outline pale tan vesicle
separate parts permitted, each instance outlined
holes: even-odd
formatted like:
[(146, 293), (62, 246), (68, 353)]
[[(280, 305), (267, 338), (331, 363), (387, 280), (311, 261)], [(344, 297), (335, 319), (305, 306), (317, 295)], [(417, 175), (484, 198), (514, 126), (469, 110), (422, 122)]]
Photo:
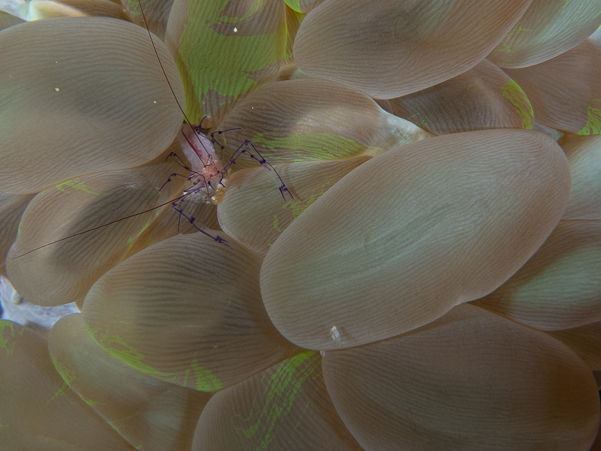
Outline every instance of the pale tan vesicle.
[(122, 20), (129, 21), (130, 17), (120, 4), (110, 0), (31, 0), (29, 4), (28, 12), (29, 20), (34, 20), (45, 19), (55, 17), (87, 17), (91, 16), (110, 17)]
[(601, 220), (570, 220), (560, 222), (553, 233), (531, 259), (514, 275), (505, 283), (495, 291), (474, 304), (518, 322), (547, 331), (569, 329), (601, 321), (601, 242)]
[(520, 18), (532, 0), (488, 1), (475, 2), (468, 0), (376, 0), (368, 2), (349, 2), (342, 0), (329, 0), (309, 12), (301, 25), (295, 41), (294, 57), (299, 68), (310, 76), (331, 79), (359, 89), (376, 98), (394, 98), (424, 89), (454, 77), (470, 69), (485, 58)]
[(6, 274), (5, 260), (9, 250), (16, 238), (21, 215), (34, 195), (8, 195), (0, 193), (0, 274)]
[(575, 328), (552, 332), (548, 332), (548, 334), (561, 341), (568, 346), (594, 371), (601, 371), (601, 322), (598, 322)]
[(52, 18), (75, 18), (88, 17), (89, 15), (79, 9), (73, 7), (62, 3), (50, 0), (31, 0), (29, 8), (28, 15), (29, 21), (34, 21)]
[(335, 183), (348, 173), (372, 157), (359, 157), (351, 159), (338, 161), (311, 161), (273, 166), (294, 198), (287, 197), (285, 202), (278, 189), (278, 180), (273, 173), (265, 168), (257, 168), (247, 169), (234, 173), (228, 181), (228, 189), (217, 209), (220, 223), (225, 232), (250, 249), (265, 255), (271, 246), (280, 235), (292, 222), (297, 217)]
[(315, 450), (344, 451), (362, 450), (342, 422), (335, 409), (324, 385), (319, 354), (313, 351), (304, 351), (214, 395), (207, 405), (198, 422), (191, 451), (251, 450), (249, 449), (298, 451)]
[(562, 219), (574, 219), (601, 220), (601, 136), (583, 136), (571, 135), (560, 142), (565, 152), (570, 166), (571, 178), (571, 185), (570, 198)]
[[(250, 94), (236, 106), (220, 126), (221, 130), (232, 130), (222, 135), (225, 145), (224, 160), (227, 161), (238, 147), (248, 140), (270, 164), (290, 163), (311, 160), (333, 160), (350, 158), (364, 154), (376, 155), (396, 146), (414, 142), (432, 135), (409, 122), (388, 113), (381, 109), (373, 99), (361, 92), (338, 83), (319, 79), (304, 78), (273, 83)], [(235, 168), (257, 166), (257, 162), (243, 155), (236, 162)]]
[(336, 349), (356, 346), (401, 334), (435, 320), (456, 305), (483, 297), (501, 285), (533, 255), (558, 223), (568, 198), (570, 181), (567, 161), (561, 148), (546, 136), (534, 131), (505, 129), (453, 134), (432, 138), (391, 150), (363, 164), (336, 183), (289, 226), (267, 253), (261, 271), (261, 293), (271, 320), (285, 337), (299, 346), (311, 349)]
[(295, 11), (301, 12), (305, 14), (311, 10), (318, 6), (326, 0), (293, 0), (287, 2), (287, 6), (293, 5)]
[(589, 39), (574, 48), (552, 59), (536, 65), (520, 69), (505, 70), (515, 81), (522, 87), (532, 104), (536, 121), (541, 124), (556, 129), (585, 135), (601, 133), (601, 80), (598, 75), (601, 71), (601, 44)]
[(305, 15), (291, 8), (287, 4), (286, 9), (286, 56), (284, 64), (279, 68), (278, 81), (290, 78), (284, 74), (291, 75), (297, 68), (293, 58), (293, 47), (295, 38), (301, 23)]
[(0, 415), (0, 446), (1, 450), (54, 451), (132, 451), (136, 449), (130, 445), (72, 391), (54, 368), (49, 355), (46, 341), (31, 330), (21, 325), (0, 319)]
[(520, 19), (487, 58), (499, 66), (506, 68), (517, 68), (531, 66), (553, 58), (573, 48), (589, 37), (601, 23), (601, 0), (581, 0), (577, 1), (555, 0), (533, 0), (528, 9)]
[(594, 444), (593, 445), (590, 449), (590, 451), (601, 451), (601, 424), (597, 435), (597, 439), (596, 439)]
[(532, 129), (541, 132), (555, 141), (559, 143), (559, 142), (566, 134), (563, 132), (546, 126), (535, 122)]
[(200, 233), (172, 237), (137, 253), (101, 277), (90, 290), (84, 301), (83, 312), (88, 331), (97, 343), (110, 353), (143, 372), (163, 380), (202, 391), (212, 392), (237, 383), (289, 356), (297, 349), (283, 338), (272, 325), (261, 301), (259, 289), (259, 272), (262, 256), (248, 250), (220, 232), (211, 231), (227, 240), (228, 244), (219, 243)]
[(303, 13), (307, 13), (311, 10), (315, 8), (325, 1), (326, 0), (299, 0), (299, 2), (300, 8)]
[(11, 26), (19, 24), (24, 23), (24, 20), (20, 18), (6, 12), (0, 10), (0, 30), (7, 28)]
[(393, 113), (437, 135), (495, 128), (520, 128), (531, 129), (533, 125), (533, 114), (531, 105), (521, 88), (504, 73), (501, 69), (491, 62), (484, 60), (468, 71), (458, 76), (429, 88), (406, 96), (389, 100)]
[(88, 334), (81, 314), (74, 314), (61, 319), (51, 329), (48, 341), (49, 350), (53, 363), (67, 384), (99, 415), (133, 446), (137, 449), (160, 451), (169, 450), (186, 450), (190, 448), (195, 427), (202, 410), (210, 398), (210, 394), (196, 391), (165, 382), (134, 369), (108, 353), (97, 345)]
[[(133, 24), (112, 18), (91, 17), (87, 18), (57, 18), (30, 22), (0, 31), (0, 159), (0, 191), (8, 193), (33, 193), (67, 179), (93, 172), (121, 169), (141, 165), (160, 155), (171, 142), (180, 128), (182, 116), (163, 74), (157, 67), (157, 58), (150, 43), (147, 31)], [(182, 88), (176, 67), (163, 44), (155, 38), (158, 51), (177, 97), (183, 98)]]
[[(38, 194), (30, 203), (23, 216), (19, 235), (7, 257), (7, 271), (12, 282), (20, 293), (31, 303), (48, 306), (77, 302), (80, 307), (88, 290), (99, 277), (122, 260), (138, 237), (159, 213), (160, 209), (122, 220), (126, 217), (152, 208), (180, 195), (184, 180), (176, 178), (159, 191), (167, 181), (169, 174), (179, 167), (172, 161), (166, 161), (164, 154), (145, 166), (118, 171), (104, 171), (63, 182)], [(113, 224), (101, 227), (111, 221), (118, 221)], [(178, 233), (176, 226), (172, 233)]]
[(401, 450), (498, 451), (505, 450), (588, 451), (595, 438), (599, 422), (599, 398), (595, 381), (589, 368), (567, 346), (543, 333), (522, 326), (470, 305), (461, 305), (433, 323), (402, 336), (358, 348), (327, 352), (323, 359), (323, 373), (326, 386), (339, 414), (353, 435), (366, 450)]
[[(162, 40), (164, 40), (165, 32), (169, 16), (174, 0), (141, 0), (139, 4), (138, 0), (120, 0), (124, 9), (127, 10), (132, 21), (137, 24), (148, 29)], [(144, 17), (140, 8), (140, 3), (142, 6)], [(146, 21), (143, 20), (145, 16)]]

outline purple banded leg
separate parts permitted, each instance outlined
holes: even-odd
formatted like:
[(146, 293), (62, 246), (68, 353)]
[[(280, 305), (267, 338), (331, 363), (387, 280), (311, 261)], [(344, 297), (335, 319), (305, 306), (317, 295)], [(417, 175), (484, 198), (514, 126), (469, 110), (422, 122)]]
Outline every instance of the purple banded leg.
[(166, 181), (161, 187), (159, 190), (159, 192), (169, 183), (171, 182), (173, 177), (178, 176), (186, 178), (188, 180), (190, 180), (190, 176), (186, 176), (182, 174), (176, 173), (171, 173)]
[(172, 208), (178, 211), (178, 227), (177, 228), (178, 233), (180, 233), (181, 225), (181, 219), (182, 215), (179, 212), (183, 210), (182, 209), (181, 205), (186, 200), (184, 199), (188, 196), (184, 196), (179, 199), (178, 199), (171, 203)]
[[(202, 125), (207, 116), (204, 116), (201, 120), (200, 124), (194, 128), (197, 133), (200, 133), (207, 137), (209, 133), (210, 129), (211, 128), (204, 128)], [(224, 156), (223, 155), (224, 146), (215, 139), (214, 135), (219, 132), (213, 132), (210, 136), (210, 140), (212, 145), (217, 145), (220, 149), (220, 153), (219, 157), (220, 159)]]
[[(274, 172), (280, 183), (279, 190), (285, 202), (286, 202), (286, 194), (290, 196), (290, 200), (294, 200), (294, 197), (287, 187), (278, 173), (275, 169), (259, 152), (251, 141), (245, 140), (233, 154), (228, 163), (224, 168), (226, 172), (236, 161), (243, 154), (247, 154), (261, 165), (269, 170)], [(247, 151), (246, 146), (251, 149)]]
[[(200, 226), (196, 224), (194, 217), (189, 216), (185, 214), (179, 205), (179, 203), (172, 203), (172, 207), (179, 213), (180, 217), (184, 217), (192, 226), (205, 235), (215, 241), (229, 246), (228, 242), (224, 239), (218, 235), (213, 235), (206, 231)], [(178, 232), (179, 230), (179, 223), (178, 225)]]
[(207, 119), (207, 118), (206, 114), (201, 120), (200, 124), (194, 128), (196, 129), (195, 130), (205, 135), (205, 137), (208, 133), (210, 129), (208, 128), (203, 128), (202, 125), (205, 119)]
[(178, 161), (175, 162), (183, 168), (189, 171), (192, 171), (191, 168), (190, 168), (186, 165), (178, 154), (174, 152), (171, 152), (166, 158), (166, 160), (169, 160), (170, 158), (174, 158)]
[(219, 130), (211, 133), (210, 136), (211, 144), (216, 145), (220, 148), (220, 159), (224, 158), (223, 157), (223, 151), (225, 150), (225, 146), (219, 142), (215, 136), (216, 135), (221, 135), (225, 133), (233, 131), (240, 130), (240, 128), (234, 128), (230, 129), (224, 130)]
[[(259, 152), (251, 141), (245, 141), (252, 149), (252, 153), (250, 153), (250, 157), (254, 159), (269, 170), (273, 170), (278, 179), (280, 183), (279, 190), (285, 202), (286, 200), (286, 194), (290, 195), (290, 200), (294, 200), (294, 197), (287, 187), (278, 173), (275, 169)], [(254, 152), (258, 157), (258, 158), (253, 155)]]

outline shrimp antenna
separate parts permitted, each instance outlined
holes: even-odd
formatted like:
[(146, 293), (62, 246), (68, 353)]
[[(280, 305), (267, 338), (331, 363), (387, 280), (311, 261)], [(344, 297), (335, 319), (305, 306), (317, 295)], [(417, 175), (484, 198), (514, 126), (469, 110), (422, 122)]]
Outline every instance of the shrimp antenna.
[(144, 12), (142, 7), (141, 0), (137, 0), (138, 5), (139, 5), (143, 21), (156, 57), (159, 65), (164, 76), (168, 83), (169, 88), (178, 107), (182, 113), (187, 123), (190, 124), (190, 122), (187, 117), (170, 83), (169, 84), (169, 79), (159, 56), (158, 51), (155, 44)]
[[(152, 47), (157, 59), (158, 63), (165, 78), (175, 101), (180, 111), (182, 112), (185, 122), (191, 127), (191, 123), (186, 114), (179, 101), (169, 80), (168, 76), (160, 58), (149, 27), (141, 2), (141, 0), (137, 0), (138, 5), (139, 5), (143, 21), (151, 43)], [(194, 147), (185, 134), (181, 133), (192, 148)], [(197, 138), (200, 145), (204, 148), (204, 145), (201, 140)], [(206, 166), (205, 162), (201, 160), (204, 166)]]
[(38, 247), (26, 252), (19, 255), (14, 259), (20, 258), (26, 255), (46, 247), (78, 236), (85, 234), (128, 219), (153, 211), (166, 205), (177, 201), (181, 199), (186, 196), (185, 194), (178, 197), (146, 210), (129, 215), (121, 218), (95, 227), (69, 236), (61, 239), (56, 240)]

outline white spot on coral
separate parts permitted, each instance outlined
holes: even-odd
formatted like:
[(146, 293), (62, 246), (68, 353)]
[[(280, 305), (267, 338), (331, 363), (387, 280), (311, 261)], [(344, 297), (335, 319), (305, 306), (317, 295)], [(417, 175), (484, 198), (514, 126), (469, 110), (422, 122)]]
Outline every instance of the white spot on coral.
[(341, 339), (340, 334), (336, 326), (332, 326), (331, 330), (330, 331), (330, 335), (334, 342), (338, 344), (340, 343)]

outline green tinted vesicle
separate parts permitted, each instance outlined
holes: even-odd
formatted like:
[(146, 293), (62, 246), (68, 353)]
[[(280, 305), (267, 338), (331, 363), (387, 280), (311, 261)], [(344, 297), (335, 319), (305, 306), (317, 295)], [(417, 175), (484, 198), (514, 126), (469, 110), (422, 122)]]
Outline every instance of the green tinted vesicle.
[[(310, 131), (306, 131), (293, 134), (284, 138), (271, 138), (265, 133), (260, 133), (253, 136), (251, 140), (254, 144), (262, 146), (266, 149), (271, 150), (261, 153), (264, 157), (269, 159), (272, 164), (319, 160), (335, 160), (354, 157), (360, 155), (365, 152), (369, 147), (356, 141), (333, 133), (318, 133)], [(386, 149), (375, 148), (377, 153), (381, 153)], [(278, 152), (278, 149), (286, 149), (288, 152)]]
[[(285, 58), (286, 50), (287, 27), (284, 17), (275, 31), (263, 34), (246, 35), (241, 28), (240, 34), (225, 35), (216, 31), (217, 27), (232, 23), (232, 30), (256, 14), (261, 14), (261, 9), (268, 4), (270, 0), (255, 0), (244, 16), (236, 17), (228, 16), (225, 10), (230, 0), (211, 0), (202, 2), (188, 1), (187, 22), (180, 37), (177, 64), (182, 74), (187, 74), (189, 84), (185, 83), (186, 99), (186, 115), (192, 123), (198, 124), (203, 116), (211, 116), (207, 110), (207, 95), (213, 91), (219, 94), (223, 99), (222, 105), (233, 103), (242, 95), (263, 85), (255, 80), (257, 74), (275, 66)], [(227, 53), (219, 54), (216, 49), (227, 48)]]
[(199, 365), (195, 359), (190, 362), (190, 366), (183, 374), (179, 373), (171, 373), (160, 371), (144, 362), (144, 355), (125, 342), (118, 336), (100, 332), (99, 330), (91, 328), (86, 323), (86, 328), (90, 337), (101, 347), (113, 356), (130, 366), (146, 374), (149, 374), (165, 381), (177, 384), (179, 380), (183, 378), (184, 385), (187, 385), (188, 378), (195, 378), (195, 390), (210, 392), (217, 391), (223, 388), (222, 383), (210, 370)]
[(502, 92), (504, 97), (512, 103), (522, 120), (522, 128), (527, 129), (532, 129), (533, 125), (534, 113), (533, 108), (528, 98), (522, 89), (514, 80), (510, 80), (507, 84), (501, 87)]
[[(253, 423), (247, 428), (238, 428), (238, 432), (242, 433), (246, 438), (252, 438), (261, 428), (264, 435), (258, 450), (266, 450), (276, 434), (277, 421), (281, 415), (288, 413), (293, 407), (296, 394), (300, 389), (304, 382), (312, 376), (314, 368), (303, 364), (307, 360), (316, 355), (316, 351), (305, 350), (301, 353), (281, 363), (276, 371), (271, 376), (265, 388), (267, 395), (263, 405), (258, 405), (256, 410), (250, 417), (245, 419), (245, 423)], [(266, 426), (261, 425), (265, 422)]]
[(15, 323), (5, 320), (0, 320), (0, 350), (4, 350), (4, 351), (8, 357), (14, 353), (16, 335), (22, 335), (24, 330), (24, 329), (18, 327), (16, 331), (14, 327)]
[(302, 12), (301, 9), (300, 4), (300, 0), (285, 0), (286, 5), (295, 11), (298, 12)]
[[(588, 117), (587, 123), (583, 129), (576, 133), (578, 135), (594, 135), (601, 134), (601, 109), (589, 105), (587, 109)], [(593, 99), (592, 102), (597, 102), (596, 105), (598, 105), (601, 101), (601, 100), (597, 99)]]

